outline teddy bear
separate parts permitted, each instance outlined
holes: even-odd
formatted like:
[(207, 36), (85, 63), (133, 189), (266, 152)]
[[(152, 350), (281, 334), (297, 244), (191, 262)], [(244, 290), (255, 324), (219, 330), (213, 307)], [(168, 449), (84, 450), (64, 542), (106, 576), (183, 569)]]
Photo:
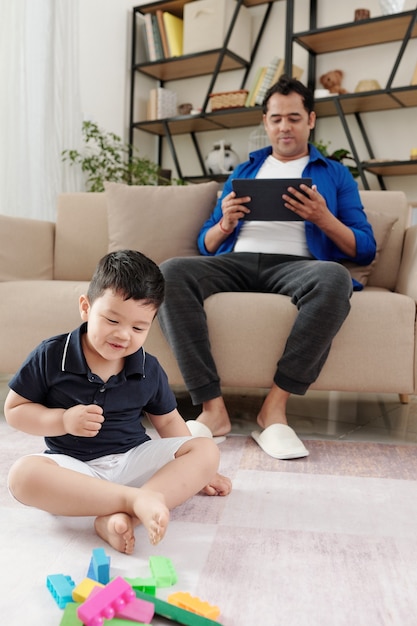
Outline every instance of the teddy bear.
[(347, 93), (346, 89), (344, 89), (341, 85), (344, 73), (340, 70), (333, 70), (323, 74), (320, 78), (320, 82), (324, 88), (329, 90), (330, 93), (341, 94)]

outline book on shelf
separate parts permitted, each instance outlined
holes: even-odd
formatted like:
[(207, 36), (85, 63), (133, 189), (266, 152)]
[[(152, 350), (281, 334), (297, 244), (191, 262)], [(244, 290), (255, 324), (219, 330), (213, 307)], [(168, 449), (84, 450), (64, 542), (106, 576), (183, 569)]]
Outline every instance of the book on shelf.
[(262, 105), (265, 95), (270, 86), (277, 80), (276, 76), (280, 76), (283, 70), (284, 66), (284, 60), (278, 57), (274, 57), (266, 68), (266, 71), (261, 85), (257, 92), (255, 99), (254, 105)]
[(148, 54), (148, 59), (152, 62), (157, 60), (155, 43), (153, 30), (152, 17), (150, 13), (144, 15), (145, 30), (144, 31), (146, 39), (146, 43)]
[(164, 57), (169, 58), (170, 56), (168, 43), (163, 16), (163, 12), (161, 9), (157, 9), (155, 13), (159, 31), (163, 50)]
[(155, 47), (157, 60), (163, 59), (165, 57), (163, 49), (162, 40), (158, 22), (156, 15), (152, 14), (152, 25), (154, 40)]
[(177, 116), (177, 94), (169, 89), (158, 87), (150, 90), (147, 111), (147, 120), (163, 119)]
[(163, 17), (169, 52), (169, 56), (172, 57), (182, 56), (183, 52), (183, 19), (172, 14), (164, 10)]
[(245, 106), (248, 107), (254, 106), (255, 101), (257, 93), (262, 83), (264, 76), (266, 72), (266, 66), (260, 66), (256, 71), (252, 85), (245, 102)]

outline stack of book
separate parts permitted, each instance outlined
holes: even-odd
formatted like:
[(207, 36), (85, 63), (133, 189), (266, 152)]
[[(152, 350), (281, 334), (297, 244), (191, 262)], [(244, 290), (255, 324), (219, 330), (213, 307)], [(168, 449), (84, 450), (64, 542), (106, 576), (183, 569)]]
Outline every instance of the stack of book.
[[(267, 66), (259, 67), (256, 73), (245, 103), (245, 107), (261, 106), (264, 98), (269, 88), (275, 83), (276, 83), (284, 71), (285, 61), (275, 56)], [(296, 65), (292, 65), (292, 76), (295, 78), (300, 79), (304, 70)]]
[(148, 61), (152, 62), (168, 58), (179, 56), (183, 55), (183, 20), (180, 18), (168, 12), (157, 9), (155, 14), (148, 13), (144, 14), (143, 35), (147, 52)]
[(150, 95), (148, 103), (147, 118), (148, 120), (163, 119), (177, 116), (177, 94), (169, 89), (159, 87), (150, 90)]

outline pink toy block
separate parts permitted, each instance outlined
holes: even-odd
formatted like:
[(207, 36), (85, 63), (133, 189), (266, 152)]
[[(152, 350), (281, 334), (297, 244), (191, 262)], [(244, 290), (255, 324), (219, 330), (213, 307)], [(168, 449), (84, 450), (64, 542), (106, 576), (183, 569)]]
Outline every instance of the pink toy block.
[(145, 600), (135, 598), (133, 601), (118, 609), (116, 613), (117, 617), (146, 624), (150, 624), (151, 621), (154, 615), (155, 609), (154, 604)]
[(104, 618), (111, 619), (127, 604), (131, 602), (136, 598), (135, 593), (130, 585), (122, 577), (117, 577), (104, 587), (93, 591), (83, 604), (80, 605), (77, 610), (77, 617), (87, 626), (103, 626)]

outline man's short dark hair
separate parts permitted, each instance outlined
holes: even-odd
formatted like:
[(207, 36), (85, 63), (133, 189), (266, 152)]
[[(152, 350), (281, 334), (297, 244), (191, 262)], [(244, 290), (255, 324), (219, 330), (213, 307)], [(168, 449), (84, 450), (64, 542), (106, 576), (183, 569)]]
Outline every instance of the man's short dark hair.
[(276, 83), (270, 87), (265, 95), (262, 106), (264, 115), (266, 114), (268, 109), (268, 102), (272, 95), (277, 94), (288, 95), (291, 93), (298, 93), (302, 98), (304, 107), (309, 115), (314, 109), (314, 95), (311, 90), (304, 85), (300, 81), (285, 74), (283, 74)]
[(108, 289), (119, 295), (124, 299), (142, 300), (147, 304), (152, 304), (157, 310), (164, 300), (164, 278), (158, 266), (150, 259), (138, 251), (132, 250), (120, 250), (105, 255), (99, 262), (90, 283), (87, 295), (90, 305)]

